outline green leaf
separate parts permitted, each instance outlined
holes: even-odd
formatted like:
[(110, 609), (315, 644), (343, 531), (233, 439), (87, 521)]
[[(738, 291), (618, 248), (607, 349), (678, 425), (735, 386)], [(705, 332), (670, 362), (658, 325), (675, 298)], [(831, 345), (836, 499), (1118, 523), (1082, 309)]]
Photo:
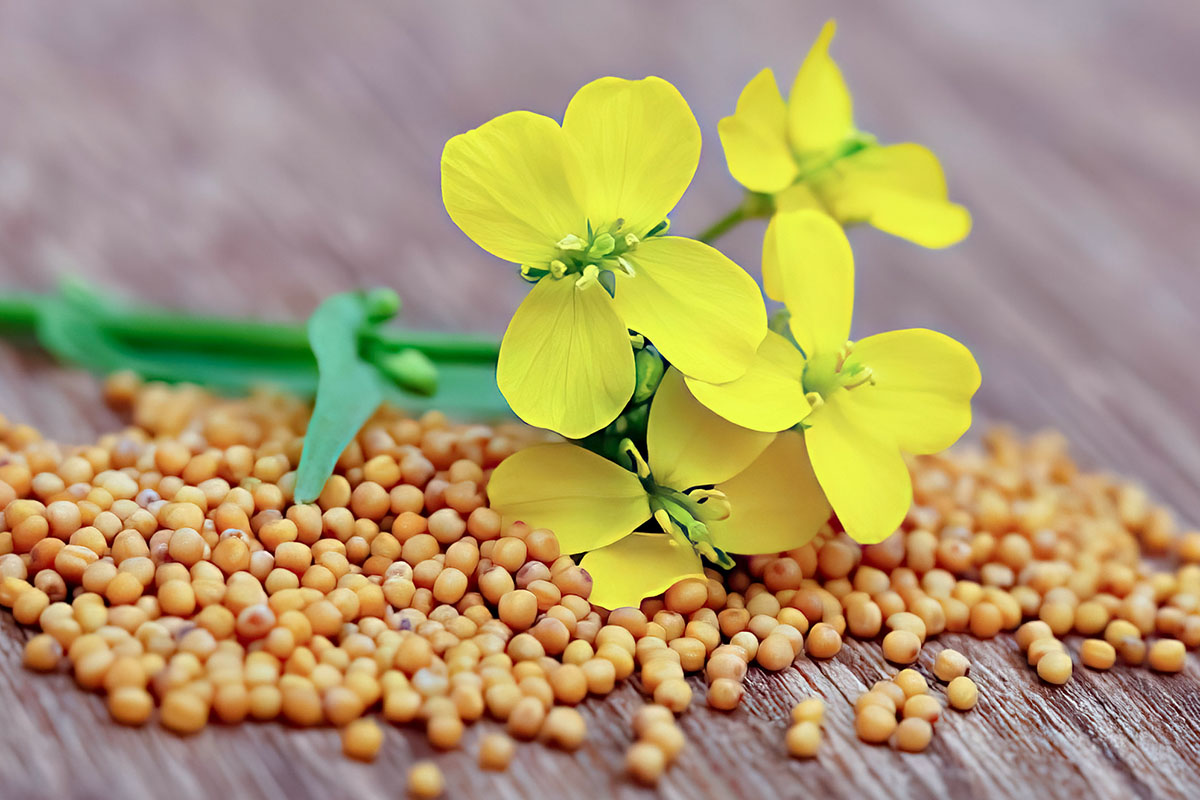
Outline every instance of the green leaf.
[(72, 363), (99, 374), (130, 369), (148, 380), (195, 383), (230, 392), (244, 392), (256, 385), (271, 384), (294, 392), (312, 393), (317, 377), (313, 363), (265, 359), (252, 353), (243, 358), (191, 349), (165, 348), (146, 350), (124, 341), (108, 332), (106, 309), (76, 287), (65, 287), (62, 295), (40, 298), (35, 328), (39, 343), (61, 361)]
[(299, 503), (312, 502), (318, 497), (343, 451), (383, 401), (387, 388), (386, 379), (376, 367), (362, 358), (359, 351), (359, 337), (364, 328), (376, 321), (373, 315), (379, 305), (365, 292), (348, 292), (335, 295), (324, 301), (311, 316), (307, 327), (310, 345), (318, 363), (319, 379), (314, 409), (305, 436), (295, 492), (295, 500)]

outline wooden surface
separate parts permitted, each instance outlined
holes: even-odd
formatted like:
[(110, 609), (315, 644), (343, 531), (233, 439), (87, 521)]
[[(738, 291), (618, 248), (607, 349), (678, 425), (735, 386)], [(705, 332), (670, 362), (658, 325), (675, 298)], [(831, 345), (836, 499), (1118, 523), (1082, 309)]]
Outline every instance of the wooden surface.
[[(198, 310), (298, 318), (329, 292), (363, 283), (398, 287), (413, 325), (499, 332), (525, 288), (511, 270), (480, 251), (453, 227), (439, 204), (438, 159), (444, 139), (511, 108), (559, 114), (576, 87), (597, 76), (659, 74), (675, 82), (690, 101), (707, 136), (696, 182), (673, 220), (675, 231), (694, 232), (738, 201), (714, 133), (746, 79), (768, 64), (787, 82), (833, 3), (620, 3), (590, 7), (556, 2), (468, 3), (96, 0), (78, 4), (0, 2), (0, 284), (45, 289), (58, 274), (77, 273), (144, 298)], [(1200, 7), (1193, 2), (1125, 3), (1107, 0), (986, 4), (876, 1), (843, 8), (835, 50), (855, 91), (860, 125), (888, 140), (910, 139), (931, 145), (945, 162), (954, 196), (973, 209), (977, 227), (966, 244), (930, 253), (866, 229), (852, 234), (860, 270), (858, 334), (917, 324), (945, 330), (970, 344), (984, 370), (980, 417), (1064, 429), (1084, 463), (1137, 476), (1189, 521), (1200, 522), (1200, 370), (1198, 364), (1200, 277), (1200, 110), (1194, 83), (1200, 71)], [(697, 707), (682, 719), (691, 746), (661, 788), (666, 797), (1200, 797), (1200, 668), (1169, 679), (1140, 670), (1084, 671), (1062, 690), (1041, 687), (1009, 639), (986, 643), (946, 635), (975, 661), (983, 698), (977, 711), (944, 721), (928, 754), (907, 757), (853, 740), (849, 699), (889, 670), (872, 644), (850, 646), (833, 662), (750, 678), (746, 703), (728, 717)], [(383, 758), (369, 767), (341, 759), (335, 733), (262, 726), (210, 730), (190, 739), (111, 726), (99, 698), (79, 692), (66, 676), (34, 677), (19, 669), (21, 633), (7, 614), (0, 617), (0, 794), (1, 798), (398, 797), (409, 761), (429, 753), (419, 734), (389, 729)], [(457, 797), (642, 797), (619, 776), (637, 692), (629, 685), (604, 702), (587, 703), (591, 744), (575, 756), (524, 746), (512, 772), (499, 777), (473, 768), (474, 728), (463, 752), (438, 757)], [(81, 441), (115, 425), (90, 378), (0, 345), (0, 411), (67, 441)], [(827, 739), (815, 763), (783, 758), (784, 712), (793, 699), (815, 691), (831, 701)], [(755, 272), (760, 226), (746, 226), (721, 244)]]

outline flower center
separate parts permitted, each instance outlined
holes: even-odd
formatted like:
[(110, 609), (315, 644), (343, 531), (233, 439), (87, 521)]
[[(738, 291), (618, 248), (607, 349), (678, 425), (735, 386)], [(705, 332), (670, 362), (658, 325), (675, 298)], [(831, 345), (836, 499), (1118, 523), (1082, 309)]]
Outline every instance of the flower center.
[[(635, 233), (624, 229), (624, 219), (619, 219), (606, 227), (594, 228), (589, 219), (585, 236), (570, 233), (556, 244), (558, 255), (544, 266), (522, 265), (520, 271), (522, 278), (532, 283), (548, 278), (555, 280), (573, 279), (580, 289), (599, 283), (610, 296), (615, 296), (617, 273), (633, 278), (637, 273), (629, 257), (637, 248), (641, 240)], [(665, 219), (646, 234), (645, 238), (665, 233), (669, 224)]]
[(636, 473), (647, 495), (654, 518), (665, 534), (672, 536), (679, 544), (691, 547), (701, 556), (724, 569), (732, 568), (734, 564), (732, 557), (714, 545), (706, 523), (728, 518), (732, 510), (727, 496), (720, 490), (698, 487), (685, 492), (657, 484), (647, 464), (631, 441), (627, 439), (621, 442), (620, 451), (625, 467)]
[(874, 135), (863, 132), (855, 132), (836, 147), (820, 152), (798, 153), (793, 154), (798, 170), (798, 176), (795, 182), (803, 182), (809, 180), (841, 160), (878, 143)]
[(802, 385), (814, 407), (839, 388), (851, 390), (864, 386), (872, 386), (876, 383), (873, 371), (869, 366), (851, 360), (855, 343), (848, 341), (838, 352), (830, 354), (816, 354), (807, 359), (802, 379)]

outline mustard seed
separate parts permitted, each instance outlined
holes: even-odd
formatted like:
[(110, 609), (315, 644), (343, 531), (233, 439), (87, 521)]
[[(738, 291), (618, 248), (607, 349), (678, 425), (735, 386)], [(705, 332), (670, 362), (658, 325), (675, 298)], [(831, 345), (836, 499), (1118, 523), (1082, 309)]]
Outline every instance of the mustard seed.
[(970, 668), (970, 661), (958, 651), (948, 648), (939, 652), (935, 659), (933, 667), (933, 673), (938, 680), (948, 683), (955, 678), (967, 675)]
[(821, 740), (821, 732), (817, 721), (805, 720), (796, 723), (789, 727), (786, 736), (786, 746), (790, 756), (796, 758), (812, 758), (816, 756)]
[(436, 798), (442, 795), (445, 789), (445, 781), (442, 773), (435, 763), (428, 761), (421, 761), (413, 765), (408, 772), (408, 790), (414, 797), (428, 799)]
[(794, 706), (791, 712), (791, 718), (793, 723), (812, 722), (820, 725), (823, 720), (825, 708), (824, 701), (819, 698), (813, 697), (801, 701)]
[(896, 728), (896, 748), (906, 752), (921, 752), (927, 748), (932, 738), (932, 726), (929, 721), (918, 716), (911, 716), (902, 720)]
[(506, 735), (499, 733), (493, 733), (483, 737), (480, 743), (479, 758), (479, 766), (485, 770), (498, 771), (507, 770), (515, 753), (516, 747), (515, 741)]
[(883, 743), (888, 740), (897, 727), (897, 722), (894, 709), (890, 711), (883, 706), (872, 703), (863, 706), (856, 714), (855, 723), (855, 729), (858, 736), (864, 742), (875, 744)]
[(1147, 660), (1151, 668), (1160, 672), (1174, 673), (1182, 671), (1185, 664), (1186, 650), (1183, 642), (1173, 639), (1159, 639), (1150, 646), (1147, 656)]
[(909, 630), (893, 630), (885, 636), (882, 644), (884, 657), (891, 662), (899, 664), (910, 664), (916, 661), (921, 649), (921, 640), (916, 634)]
[(383, 739), (383, 731), (377, 723), (370, 719), (357, 719), (346, 726), (342, 732), (342, 744), (344, 755), (357, 760), (368, 762), (374, 761), (382, 745)]
[(964, 711), (970, 710), (976, 705), (978, 697), (978, 690), (976, 684), (969, 677), (962, 676), (952, 679), (947, 688), (947, 698), (950, 705), (957, 710)]
[(644, 786), (656, 786), (666, 767), (667, 760), (665, 755), (661, 749), (652, 743), (643, 741), (633, 744), (627, 752), (625, 761), (627, 770), (633, 779)]
[(1080, 647), (1080, 659), (1083, 664), (1091, 669), (1102, 670), (1110, 669), (1114, 665), (1116, 658), (1116, 650), (1112, 645), (1101, 639), (1086, 639)]

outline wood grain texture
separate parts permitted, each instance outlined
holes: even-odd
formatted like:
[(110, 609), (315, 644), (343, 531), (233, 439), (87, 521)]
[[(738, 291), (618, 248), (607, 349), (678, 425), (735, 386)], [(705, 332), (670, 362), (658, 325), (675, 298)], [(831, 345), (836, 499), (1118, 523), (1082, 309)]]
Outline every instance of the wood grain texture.
[[(401, 290), (412, 325), (499, 332), (525, 287), (453, 228), (439, 204), (438, 156), (446, 138), (514, 107), (558, 115), (577, 86), (599, 75), (662, 75), (679, 85), (707, 134), (700, 173), (673, 220), (676, 231), (695, 232), (738, 200), (714, 134), (745, 80), (768, 65), (786, 82), (825, 17), (837, 11), (842, 25), (834, 49), (855, 91), (859, 124), (886, 139), (926, 142), (944, 159), (954, 196), (973, 209), (977, 227), (966, 244), (930, 253), (870, 230), (855, 231), (861, 333), (923, 324), (966, 340), (983, 365), (980, 417), (1064, 429), (1084, 463), (1136, 476), (1193, 523), (1200, 519), (1200, 373), (1196, 359), (1200, 210), (1199, 6), (1191, 2), (910, 3), (656, 2), (471, 4), (301, 0), (177, 2), (106, 0), (72, 4), (0, 1), (0, 284), (42, 289), (73, 272), (144, 298), (191, 309), (279, 318), (305, 316), (324, 295), (353, 285), (390, 284)], [(660, 788), (665, 797), (1194, 797), (1200, 795), (1200, 668), (1170, 678), (1121, 667), (1106, 675), (1082, 670), (1061, 690), (1042, 687), (1008, 638), (987, 643), (943, 635), (974, 660), (983, 698), (977, 711), (947, 718), (926, 755), (907, 756), (857, 743), (848, 700), (890, 670), (874, 644), (852, 644), (829, 664), (803, 661), (780, 675), (751, 674), (746, 703), (731, 716), (696, 708), (681, 720), (691, 745)], [(67, 676), (32, 677), (18, 666), (22, 631), (0, 615), (0, 784), (1, 798), (397, 797), (410, 760), (430, 754), (420, 734), (391, 729), (380, 762), (365, 766), (341, 759), (336, 733), (265, 726), (209, 729), (191, 739), (112, 726), (99, 698), (79, 692)], [(526, 746), (509, 774), (482, 773), (472, 766), (476, 727), (462, 752), (438, 756), (455, 797), (649, 797), (619, 777), (638, 691), (629, 685), (605, 701), (586, 704), (592, 740), (574, 756)], [(90, 378), (0, 345), (0, 410), (66, 441), (82, 441), (115, 425)], [(801, 764), (783, 758), (784, 713), (794, 699), (815, 692), (831, 701), (827, 737), (818, 760)], [(755, 270), (761, 226), (748, 225), (721, 243), (731, 256)]]

